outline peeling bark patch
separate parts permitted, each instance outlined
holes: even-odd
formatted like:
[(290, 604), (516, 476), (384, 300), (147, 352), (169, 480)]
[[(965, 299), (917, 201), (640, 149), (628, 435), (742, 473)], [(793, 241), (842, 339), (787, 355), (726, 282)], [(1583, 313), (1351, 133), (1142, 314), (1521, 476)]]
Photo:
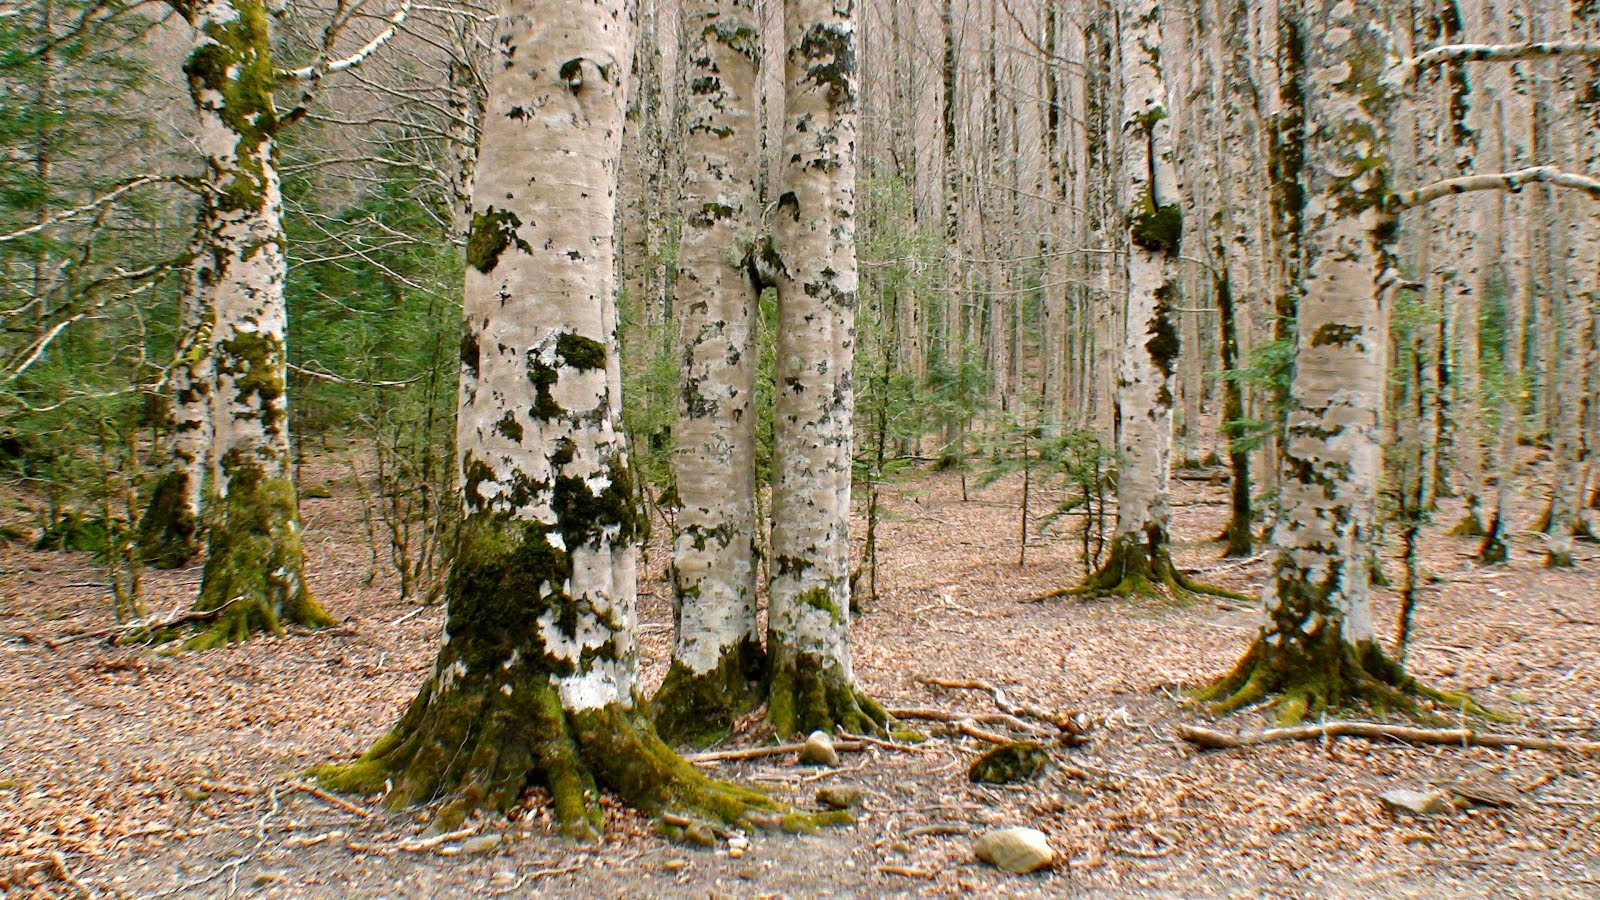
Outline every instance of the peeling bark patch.
[(496, 211), (492, 206), (484, 213), (476, 214), (473, 218), (466, 248), (466, 263), (485, 275), (494, 269), (500, 256), (508, 246), (514, 245), (526, 254), (532, 252), (530, 246), (516, 235), (516, 229), (522, 225), (521, 220), (511, 211)]

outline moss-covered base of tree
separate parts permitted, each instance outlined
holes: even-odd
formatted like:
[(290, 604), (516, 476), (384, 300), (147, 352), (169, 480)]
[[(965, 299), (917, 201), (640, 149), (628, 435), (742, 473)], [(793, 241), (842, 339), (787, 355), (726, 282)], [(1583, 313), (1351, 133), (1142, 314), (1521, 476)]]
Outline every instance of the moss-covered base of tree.
[(1228, 525), (1217, 539), (1225, 543), (1223, 558), (1243, 558), (1253, 554), (1255, 544), (1248, 517), (1242, 519), (1237, 512), (1231, 517)]
[(839, 665), (811, 654), (786, 652), (781, 647), (772, 654), (768, 686), (768, 720), (780, 738), (810, 733), (818, 730), (833, 734), (841, 730), (859, 734), (884, 734), (891, 721), (884, 709), (847, 678)]
[(1366, 706), (1380, 713), (1398, 712), (1427, 721), (1439, 720), (1418, 701), (1427, 700), (1454, 711), (1466, 711), (1489, 717), (1490, 713), (1466, 695), (1436, 689), (1415, 679), (1373, 641), (1350, 643), (1337, 636), (1335, 628), (1324, 628), (1320, 635), (1272, 643), (1260, 636), (1229, 673), (1193, 695), (1195, 700), (1207, 704), (1214, 714), (1225, 714), (1260, 703), (1274, 706), (1279, 725), (1292, 725), (1309, 717), (1343, 708)]
[(1503, 521), (1497, 512), (1486, 530), (1475, 556), (1476, 561), (1482, 565), (1495, 565), (1507, 562), (1510, 555), (1504, 532)]
[(583, 711), (564, 710), (554, 684), (537, 678), (523, 680), (507, 692), (497, 677), (462, 676), (446, 690), (439, 690), (437, 677), (430, 679), (396, 727), (360, 758), (348, 764), (320, 766), (309, 773), (325, 787), (337, 791), (370, 794), (389, 789), (382, 802), (393, 809), (442, 801), (433, 818), (434, 831), (449, 830), (474, 811), (505, 812), (514, 806), (528, 786), (548, 787), (556, 820), (567, 838), (588, 841), (598, 839), (603, 825), (598, 789), (608, 789), (629, 805), (652, 814), (671, 813), (714, 819), (736, 827), (748, 827), (768, 816), (789, 830), (809, 830), (824, 822), (793, 813), (758, 791), (713, 780), (692, 767), (662, 742), (643, 711), (617, 703)]
[(1254, 598), (1237, 592), (1193, 580), (1181, 573), (1172, 562), (1164, 536), (1158, 534), (1144, 541), (1139, 534), (1130, 533), (1113, 540), (1106, 563), (1078, 586), (1056, 590), (1035, 599), (1044, 600), (1075, 596), (1082, 597), (1115, 596), (1126, 600), (1144, 597), (1182, 599), (1196, 595), (1216, 596), (1248, 602)]
[(1449, 536), (1462, 537), (1483, 537), (1487, 533), (1476, 502), (1469, 501), (1467, 511), (1464, 515), (1448, 532)]
[(736, 719), (758, 707), (763, 700), (762, 683), (765, 655), (759, 641), (747, 640), (727, 649), (718, 665), (708, 672), (696, 674), (680, 662), (674, 660), (662, 685), (651, 701), (651, 710), (658, 735), (669, 744), (705, 747), (728, 735)]
[(142, 562), (158, 569), (176, 569), (188, 564), (201, 551), (199, 521), (186, 502), (188, 492), (188, 474), (175, 468), (167, 471), (155, 485), (146, 510), (139, 524), (138, 543)]
[(195, 612), (222, 611), (185, 642), (184, 649), (199, 650), (241, 641), (258, 632), (281, 634), (286, 623), (316, 629), (336, 624), (311, 595), (303, 575), (304, 564), (294, 491), (288, 477), (262, 478), (248, 467), (234, 474), (227, 496), (218, 501), (219, 512), (209, 528), (207, 556)]

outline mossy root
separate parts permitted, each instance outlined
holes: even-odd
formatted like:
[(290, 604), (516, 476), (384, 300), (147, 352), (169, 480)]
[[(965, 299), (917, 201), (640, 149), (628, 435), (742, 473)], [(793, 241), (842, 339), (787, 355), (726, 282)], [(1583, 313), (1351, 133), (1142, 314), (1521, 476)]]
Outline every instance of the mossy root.
[(651, 701), (651, 713), (658, 735), (669, 745), (703, 748), (727, 736), (738, 718), (758, 708), (764, 699), (761, 674), (765, 664), (764, 652), (759, 642), (747, 641), (728, 649), (713, 670), (697, 674), (675, 659), (662, 685)]
[(805, 734), (818, 730), (833, 734), (841, 730), (859, 734), (885, 735), (892, 720), (880, 704), (864, 693), (835, 665), (829, 665), (808, 654), (793, 655), (775, 654), (769, 682), (767, 719), (781, 738)]
[(1276, 723), (1281, 726), (1295, 725), (1308, 717), (1362, 704), (1380, 713), (1396, 712), (1433, 724), (1444, 719), (1425, 708), (1419, 701), (1426, 700), (1445, 708), (1495, 720), (1504, 718), (1463, 694), (1441, 690), (1420, 682), (1374, 643), (1322, 642), (1322, 651), (1295, 664), (1281, 654), (1273, 653), (1259, 637), (1229, 673), (1191, 694), (1192, 700), (1205, 704), (1214, 715), (1225, 715), (1260, 703), (1274, 707)]
[(320, 766), (308, 773), (330, 790), (371, 794), (387, 790), (382, 803), (392, 809), (438, 802), (431, 829), (440, 832), (456, 827), (467, 815), (479, 811), (504, 812), (513, 807), (529, 785), (548, 787), (554, 815), (564, 837), (579, 841), (597, 841), (603, 827), (597, 789), (609, 789), (628, 805), (652, 814), (670, 813), (714, 819), (734, 827), (749, 828), (768, 817), (775, 822), (796, 814), (798, 824), (832, 824), (795, 813), (758, 791), (711, 779), (690, 765), (663, 743), (643, 711), (618, 704), (578, 711), (564, 709), (552, 684), (524, 682), (509, 693), (496, 684), (455, 685), (441, 692), (433, 678), (394, 728), (357, 761)]

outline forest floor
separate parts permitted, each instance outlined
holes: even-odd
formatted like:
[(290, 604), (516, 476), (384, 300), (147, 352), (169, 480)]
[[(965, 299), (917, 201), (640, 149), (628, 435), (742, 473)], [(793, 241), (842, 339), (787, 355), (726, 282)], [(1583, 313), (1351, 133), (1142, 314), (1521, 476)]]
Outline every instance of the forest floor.
[[(485, 819), (472, 827), (506, 839), (489, 854), (462, 853), (459, 840), (423, 844), (418, 816), (386, 813), (367, 797), (337, 803), (294, 787), (295, 772), (361, 752), (394, 722), (432, 664), (442, 610), (403, 604), (380, 559), (376, 580), (356, 493), (337, 465), (308, 466), (305, 480), (332, 479), (333, 498), (304, 501), (310, 580), (340, 628), (173, 658), (71, 637), (112, 625), (103, 572), (87, 555), (0, 547), (0, 894), (60, 896), (467, 897), (996, 895), (1027, 896), (1591, 897), (1600, 895), (1600, 759), (1558, 753), (1339, 741), (1200, 753), (1175, 738), (1174, 726), (1206, 718), (1182, 703), (1182, 691), (1226, 670), (1248, 643), (1255, 616), (1250, 604), (1227, 601), (1021, 601), (1081, 577), (1075, 540), (1058, 533), (1030, 548), (1026, 569), (1016, 566), (1019, 482), (1006, 480), (962, 500), (955, 474), (928, 475), (886, 489), (879, 591), (855, 622), (856, 671), (865, 688), (888, 705), (993, 712), (983, 692), (930, 689), (923, 678), (988, 679), (1019, 700), (1087, 715), (1096, 726), (1086, 747), (1053, 750), (1056, 763), (1039, 782), (999, 789), (969, 785), (965, 770), (984, 745), (970, 738), (936, 737), (912, 749), (849, 752), (838, 770), (801, 769), (785, 756), (718, 765), (710, 770), (808, 807), (819, 786), (850, 783), (866, 790), (858, 824), (810, 836), (756, 833), (742, 855), (666, 843), (640, 814), (610, 809), (605, 843), (587, 848), (558, 841), (534, 794), (516, 821)], [(1600, 740), (1600, 550), (1581, 544), (1577, 569), (1544, 570), (1537, 536), (1520, 536), (1511, 566), (1475, 569), (1469, 541), (1428, 531), (1424, 563), (1438, 580), (1422, 596), (1408, 661), (1413, 673), (1517, 716), (1500, 731)], [(1210, 537), (1225, 517), (1223, 485), (1175, 482), (1179, 562), (1213, 582), (1254, 593), (1266, 564), (1219, 564)], [(1017, 823), (1046, 831), (1061, 857), (1054, 870), (1017, 877), (974, 861), (971, 832)], [(1380, 806), (1378, 792), (1449, 784), (1461, 779), (1498, 786), (1517, 803), (1420, 818), (1397, 817)], [(650, 685), (665, 672), (671, 619), (658, 540), (641, 586), (642, 658)], [(147, 604), (159, 614), (186, 608), (200, 574), (192, 569), (146, 575)], [(1266, 716), (1246, 711), (1219, 727), (1260, 728)], [(1379, 626), (1393, 622), (1394, 597), (1380, 591)]]

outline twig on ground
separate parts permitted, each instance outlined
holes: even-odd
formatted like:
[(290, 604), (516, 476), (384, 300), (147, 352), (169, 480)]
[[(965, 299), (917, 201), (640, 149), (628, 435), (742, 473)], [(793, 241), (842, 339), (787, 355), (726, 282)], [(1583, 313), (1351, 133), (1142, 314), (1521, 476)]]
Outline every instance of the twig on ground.
[(1039, 736), (1054, 737), (1050, 730), (1005, 713), (980, 713), (954, 712), (932, 708), (895, 708), (885, 710), (889, 715), (898, 719), (915, 719), (949, 723), (966, 722), (1004, 725)]
[[(797, 752), (805, 746), (802, 742), (761, 747), (744, 748), (732, 750), (707, 752), (686, 756), (686, 761), (695, 764), (709, 764), (729, 760), (738, 760), (760, 758)], [(854, 740), (845, 740), (834, 743), (834, 748), (839, 751), (859, 751), (865, 746), (862, 742)]]
[(837, 733), (841, 738), (847, 741), (859, 742), (865, 745), (875, 746), (912, 754), (923, 754), (925, 750), (917, 746), (882, 739), (866, 735), (861, 735), (842, 730)]
[(214, 880), (226, 873), (236, 869), (254, 858), (256, 853), (252, 852), (229, 861), (214, 869), (211, 873), (196, 879), (191, 880), (168, 890), (152, 895), (157, 898), (183, 893)]
[(978, 727), (970, 721), (961, 721), (953, 724), (953, 728), (963, 734), (985, 741), (998, 744), (1008, 744), (1013, 742), (1010, 737), (986, 730)]
[(1361, 722), (1337, 721), (1316, 725), (1271, 729), (1234, 735), (1194, 725), (1180, 724), (1176, 729), (1179, 737), (1203, 749), (1231, 749), (1281, 741), (1310, 740), (1339, 737), (1358, 737), (1372, 740), (1391, 739), (1413, 744), (1448, 746), (1476, 746), (1494, 748), (1513, 748), (1572, 752), (1589, 755), (1600, 755), (1600, 742), (1572, 741), (1481, 732), (1466, 728), (1428, 729)]
[(1013, 717), (1039, 720), (1053, 726), (1061, 732), (1063, 742), (1074, 744), (1084, 742), (1087, 725), (1081, 716), (1052, 712), (1037, 705), (1013, 702), (1001, 688), (985, 680), (956, 680), (929, 677), (921, 679), (924, 684), (941, 687), (984, 691), (990, 694), (996, 705), (1004, 713)]
[(924, 836), (941, 836), (969, 834), (972, 830), (971, 826), (963, 824), (954, 824), (946, 823), (923, 826), (906, 831), (903, 836), (909, 838)]
[(493, 896), (503, 896), (516, 893), (527, 883), (532, 880), (580, 871), (585, 865), (584, 861), (567, 866), (543, 868), (531, 871), (520, 876), (514, 884), (504, 888), (486, 892)]
[(936, 871), (897, 865), (881, 865), (876, 868), (880, 873), (917, 878), (930, 879), (936, 877)]
[(357, 806), (310, 783), (299, 781), (290, 781), (289, 786), (322, 800), (331, 805), (364, 819), (369, 819), (373, 816), (370, 811)]

